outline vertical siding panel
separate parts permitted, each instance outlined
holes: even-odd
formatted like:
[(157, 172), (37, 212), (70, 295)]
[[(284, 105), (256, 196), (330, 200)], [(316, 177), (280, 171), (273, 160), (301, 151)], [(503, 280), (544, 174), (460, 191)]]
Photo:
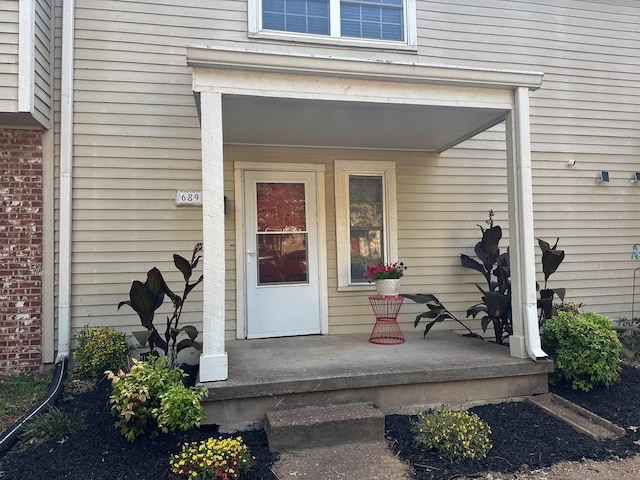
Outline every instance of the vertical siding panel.
[(35, 11), (36, 15), (35, 22), (35, 67), (34, 116), (44, 125), (49, 126), (52, 120), (53, 88), (53, 43), (53, 28), (52, 5), (49, 1), (43, 0), (36, 0)]
[(18, 108), (17, 100), (18, 96), (18, 51), (19, 37), (18, 33), (19, 21), (18, 1), (1, 0), (0, 3), (0, 112), (17, 112)]

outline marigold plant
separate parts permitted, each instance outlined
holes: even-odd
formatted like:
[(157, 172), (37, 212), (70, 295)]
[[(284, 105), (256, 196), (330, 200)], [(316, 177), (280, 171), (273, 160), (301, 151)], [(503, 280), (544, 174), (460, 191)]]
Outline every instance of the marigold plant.
[(414, 440), (420, 446), (426, 449), (435, 450), (441, 455), (451, 460), (472, 459), (484, 458), (492, 447), (490, 439), (491, 431), (490, 427), (474, 413), (465, 410), (455, 411), (446, 405), (431, 411), (418, 414), (418, 418), (413, 427)]
[(252, 468), (256, 461), (243, 441), (241, 436), (233, 438), (226, 438), (220, 437), (216, 439), (212, 438), (199, 442), (186, 443), (182, 445), (181, 452), (170, 457), (171, 478), (177, 479), (194, 480), (237, 479)]

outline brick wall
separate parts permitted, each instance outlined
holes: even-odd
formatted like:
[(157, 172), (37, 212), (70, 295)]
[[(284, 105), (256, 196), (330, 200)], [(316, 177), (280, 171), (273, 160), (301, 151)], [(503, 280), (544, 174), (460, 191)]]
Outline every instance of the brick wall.
[(42, 131), (0, 129), (0, 170), (2, 174), (0, 180), (0, 375), (13, 375), (30, 370), (38, 370), (41, 363), (42, 301), (42, 198), (43, 176), (42, 153)]

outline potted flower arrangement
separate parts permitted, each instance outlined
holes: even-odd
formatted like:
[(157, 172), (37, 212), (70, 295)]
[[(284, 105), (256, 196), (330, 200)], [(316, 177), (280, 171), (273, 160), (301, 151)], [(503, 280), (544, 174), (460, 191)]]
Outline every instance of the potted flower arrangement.
[(375, 282), (377, 294), (383, 296), (397, 296), (398, 294), (400, 278), (404, 275), (404, 272), (407, 268), (403, 262), (394, 262), (396, 263), (385, 264), (381, 263), (375, 266), (371, 266), (367, 268), (367, 278), (370, 283)]

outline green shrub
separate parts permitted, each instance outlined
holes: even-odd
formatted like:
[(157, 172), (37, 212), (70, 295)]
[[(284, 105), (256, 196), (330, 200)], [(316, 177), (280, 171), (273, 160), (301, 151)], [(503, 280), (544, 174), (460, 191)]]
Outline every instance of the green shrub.
[(472, 459), (484, 458), (492, 446), (490, 440), (491, 428), (475, 414), (465, 410), (455, 411), (446, 405), (428, 412), (418, 414), (418, 418), (412, 427), (415, 442), (420, 446), (426, 449), (434, 449), (441, 455), (451, 460)]
[(129, 344), (124, 334), (114, 330), (109, 327), (90, 329), (86, 327), (78, 333), (78, 347), (73, 353), (77, 369), (83, 376), (95, 378), (100, 377), (104, 374), (105, 370), (115, 370), (120, 368), (127, 363)]
[(548, 320), (541, 335), (542, 347), (550, 356), (555, 363), (555, 372), (550, 375), (550, 383), (569, 382), (573, 389), (588, 391), (598, 385), (609, 386), (618, 380), (621, 368), (619, 363), (620, 355), (620, 343), (613, 328), (611, 319), (603, 315), (592, 312), (577, 314), (562, 311), (558, 315)]
[(230, 438), (223, 438), (217, 439), (209, 438), (203, 441), (183, 444), (180, 453), (171, 456), (170, 462), (171, 472), (171, 478), (180, 479), (195, 479), (204, 480), (227, 479), (237, 479), (252, 468), (255, 463), (255, 458), (251, 456), (249, 449), (244, 443), (242, 437)]
[(200, 421), (206, 416), (200, 402), (207, 396), (207, 389), (196, 390), (191, 388), (187, 388), (181, 383), (170, 386), (165, 392), (160, 395), (160, 407), (154, 410), (153, 414), (157, 416), (158, 427), (165, 433), (176, 430), (181, 430), (185, 431), (194, 426), (199, 426)]
[(152, 357), (147, 361), (133, 360), (133, 366), (128, 373), (120, 371), (116, 374), (110, 371), (105, 372), (112, 383), (112, 391), (109, 401), (112, 413), (117, 416), (116, 425), (128, 441), (134, 441), (137, 436), (147, 434), (152, 437), (157, 435), (159, 431), (168, 432), (178, 429), (185, 430), (199, 425), (205, 414), (200, 403), (206, 394), (206, 389), (198, 390), (185, 387), (182, 381), (183, 372), (175, 368), (167, 368), (167, 357)]

